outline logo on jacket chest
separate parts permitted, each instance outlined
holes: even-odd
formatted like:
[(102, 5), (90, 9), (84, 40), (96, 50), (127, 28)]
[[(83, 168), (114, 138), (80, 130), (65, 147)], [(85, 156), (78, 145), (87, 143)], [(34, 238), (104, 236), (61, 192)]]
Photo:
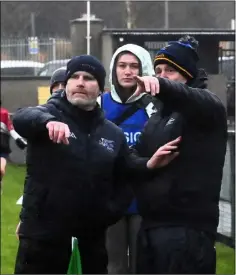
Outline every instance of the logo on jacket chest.
[(171, 125), (174, 123), (175, 119), (174, 118), (170, 118), (166, 124), (166, 126)]
[(145, 109), (147, 114), (149, 118), (155, 113), (157, 112), (157, 110), (153, 103), (151, 101), (146, 107)]
[(74, 139), (77, 139), (76, 135), (72, 132), (70, 132), (70, 136), (68, 136)]
[(116, 143), (112, 140), (110, 140), (103, 138), (102, 137), (99, 141), (99, 144), (106, 148), (109, 152), (114, 152), (115, 144)]

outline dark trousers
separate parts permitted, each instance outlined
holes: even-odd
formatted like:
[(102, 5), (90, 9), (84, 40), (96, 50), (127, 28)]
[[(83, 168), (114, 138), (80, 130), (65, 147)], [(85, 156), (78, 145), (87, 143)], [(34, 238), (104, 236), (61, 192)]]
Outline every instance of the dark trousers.
[[(72, 246), (71, 238), (65, 241), (60, 240), (56, 241), (37, 240), (20, 237), (19, 244), (15, 267), (15, 274), (66, 274), (68, 269)], [(105, 233), (101, 235), (91, 237), (78, 237), (79, 248), (81, 257), (82, 268), (83, 274), (107, 274), (107, 269), (108, 259), (105, 244)]]
[[(136, 258), (136, 249), (137, 235), (140, 228), (141, 218), (139, 215), (127, 215), (119, 221), (114, 225), (109, 228), (107, 232), (107, 246), (109, 263), (108, 264), (108, 274), (126, 274), (128, 273), (135, 274), (136, 262), (135, 264)], [(128, 255), (128, 249), (129, 251), (129, 258)]]
[(141, 228), (138, 236), (137, 247), (137, 274), (205, 274), (215, 274), (216, 270), (216, 253), (214, 245), (214, 240), (204, 232), (182, 227), (164, 227), (145, 229)]

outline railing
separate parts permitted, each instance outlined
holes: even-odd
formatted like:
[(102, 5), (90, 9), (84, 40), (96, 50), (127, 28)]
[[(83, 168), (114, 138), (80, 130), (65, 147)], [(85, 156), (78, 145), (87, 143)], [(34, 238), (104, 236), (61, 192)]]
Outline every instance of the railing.
[(229, 49), (223, 49), (219, 48), (219, 57), (218, 61), (219, 67), (219, 73), (225, 75), (229, 80), (236, 75), (235, 74), (235, 48)]
[(220, 219), (218, 229), (217, 240), (225, 244), (230, 247), (235, 248), (235, 129), (233, 129), (233, 126), (230, 126), (228, 130), (228, 137), (227, 150), (225, 160), (224, 170), (223, 175), (221, 192), (219, 208), (220, 208)]
[(34, 37), (36, 38), (17, 38), (1, 39), (1, 60), (30, 60), (45, 63), (49, 61), (61, 59), (66, 59), (71, 57), (71, 41), (67, 39), (61, 38), (40, 38)]

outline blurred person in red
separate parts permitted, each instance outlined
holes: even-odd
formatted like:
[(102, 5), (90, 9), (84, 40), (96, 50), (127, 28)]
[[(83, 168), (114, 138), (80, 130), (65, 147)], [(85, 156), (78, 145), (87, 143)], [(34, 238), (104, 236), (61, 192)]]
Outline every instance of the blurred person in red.
[(12, 137), (15, 141), (18, 147), (23, 150), (27, 145), (27, 143), (14, 129), (8, 110), (2, 107), (1, 100), (0, 102), (0, 122), (1, 120), (0, 137), (1, 140), (0, 145), (0, 159), (1, 163), (0, 176), (1, 181), (5, 174), (6, 166), (8, 157), (11, 152), (10, 145), (10, 137)]

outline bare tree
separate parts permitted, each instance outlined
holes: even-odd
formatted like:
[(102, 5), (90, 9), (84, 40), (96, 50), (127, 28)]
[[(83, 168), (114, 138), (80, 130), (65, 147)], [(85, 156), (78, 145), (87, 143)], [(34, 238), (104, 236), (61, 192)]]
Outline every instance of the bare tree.
[(19, 4), (16, 2), (1, 2), (1, 34), (2, 36), (6, 36), (10, 34), (16, 36), (20, 36), (20, 35), (25, 33), (26, 29), (30, 26), (30, 8), (28, 4), (23, 2)]
[(135, 28), (135, 14), (132, 10), (132, 2), (128, 0), (126, 1), (125, 1), (127, 16), (127, 20), (126, 25), (127, 29), (130, 29)]
[[(86, 13), (86, 2), (76, 1), (72, 2), (62, 1), (53, 2), (47, 1), (23, 2), (19, 1), (13, 2), (1, 1), (1, 37), (18, 36), (25, 37), (31, 35), (31, 26), (30, 15), (33, 11), (35, 15), (35, 28), (37, 36), (53, 36), (70, 37), (69, 21), (76, 18), (80, 17), (82, 13)], [(104, 20), (104, 25), (108, 28), (165, 28), (167, 24), (165, 18), (165, 2), (155, 1), (135, 1), (127, 0), (125, 1), (91, 1), (91, 12), (100, 18)], [(230, 28), (230, 21), (234, 16), (234, 1), (213, 1), (209, 2), (205, 1), (191, 1), (185, 2), (165, 0), (169, 2), (167, 12), (169, 20), (168, 23), (170, 28)]]
[[(127, 16), (127, 22), (129, 18), (132, 25), (132, 28), (163, 28), (164, 24), (164, 2), (160, 2), (146, 1), (139, 2), (131, 1), (124, 2), (126, 5), (126, 10), (130, 10), (130, 16)], [(131, 3), (130, 8), (128, 3), (127, 2)], [(129, 15), (128, 12), (127, 15)]]
[(110, 28), (126, 28), (126, 23), (125, 25), (126, 19), (126, 15), (125, 6), (123, 1), (92, 1), (91, 4), (91, 13), (95, 14), (98, 17), (104, 20), (104, 23), (105, 27)]

